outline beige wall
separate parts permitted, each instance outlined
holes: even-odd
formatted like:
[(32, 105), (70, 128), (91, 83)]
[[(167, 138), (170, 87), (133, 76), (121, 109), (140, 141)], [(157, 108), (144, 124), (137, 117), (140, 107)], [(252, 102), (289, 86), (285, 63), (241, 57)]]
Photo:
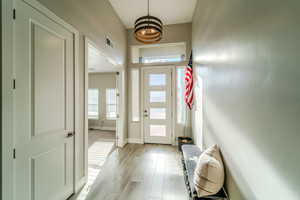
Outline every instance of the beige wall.
[(99, 89), (99, 120), (89, 120), (89, 128), (99, 128), (97, 127), (106, 128), (110, 128), (115, 129), (116, 127), (116, 120), (107, 120), (106, 117), (106, 89), (112, 88), (116, 88), (116, 73), (89, 73), (89, 88)]
[[(300, 133), (300, 92), (299, 87), (300, 73), (299, 62), (300, 42), (299, 38), (300, 32), (299, 20), (300, 16), (300, 2), (293, 0), (280, 1), (268, 0), (263, 1), (259, 0), (229, 0), (225, 1), (213, 0), (199, 0), (194, 17), (193, 24), (192, 40), (197, 78), (202, 78), (204, 87), (203, 104), (203, 139), (206, 147), (215, 143), (220, 145), (227, 168), (226, 184), (231, 200), (240, 200), (244, 199), (255, 200), (284, 199), (295, 200), (300, 198), (300, 175), (299, 171), (300, 161)], [(195, 136), (199, 137), (201, 127), (196, 127), (194, 131)], [(199, 104), (201, 97), (196, 97)], [(201, 123), (198, 119), (193, 124)], [(195, 90), (200, 90), (199, 84)]]
[[(169, 43), (186, 42), (187, 50), (187, 59), (189, 57), (191, 50), (191, 23), (183, 23), (185, 24), (168, 25), (164, 27), (163, 35), (163, 39), (158, 43)], [(131, 82), (130, 71), (128, 71), (128, 110), (128, 138), (134, 141), (142, 141), (141, 130), (141, 126), (140, 122), (132, 122), (131, 117), (131, 111), (132, 107), (131, 100)], [(135, 40), (133, 33), (133, 29), (129, 29), (127, 34), (128, 40), (128, 65), (129, 69), (132, 68), (136, 68), (141, 69), (141, 67), (158, 66), (168, 65), (169, 66), (182, 66), (187, 65), (188, 60), (184, 62), (178, 63), (156, 64), (149, 64), (145, 65), (141, 64), (135, 64), (131, 63), (130, 54), (130, 50), (132, 45), (144, 45)], [(176, 124), (175, 132), (176, 137), (182, 135), (184, 128), (182, 125)], [(190, 131), (189, 126), (186, 131), (188, 135)], [(141, 82), (141, 76), (140, 79)], [(140, 110), (141, 112), (141, 107)]]
[[(101, 52), (113, 59), (119, 64), (126, 68), (127, 40), (127, 32), (108, 0), (90, 0), (86, 1), (80, 0), (74, 0), (70, 1), (66, 0), (38, 0), (57, 15), (68, 23), (74, 26), (80, 33), (80, 50), (79, 54), (80, 76), (80, 104), (84, 105), (84, 36), (87, 36), (91, 41), (97, 45)], [(81, 132), (76, 134), (83, 139), (84, 123), (84, 107), (82, 106), (80, 112), (82, 115), (80, 126)], [(107, 36), (114, 42), (114, 48), (108, 47), (105, 44), (105, 36)], [(80, 147), (80, 155), (79, 162), (83, 164), (84, 152), (83, 150), (84, 146), (83, 143)], [(75, 178), (79, 181), (84, 175), (84, 167), (82, 164), (82, 168), (78, 169), (82, 174), (78, 177)]]

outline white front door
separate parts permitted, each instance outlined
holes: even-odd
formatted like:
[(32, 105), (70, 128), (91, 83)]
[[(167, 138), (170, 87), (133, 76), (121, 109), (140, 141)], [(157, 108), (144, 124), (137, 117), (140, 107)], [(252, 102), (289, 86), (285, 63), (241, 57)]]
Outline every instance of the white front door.
[(67, 198), (73, 193), (74, 177), (74, 90), (74, 37), (71, 32), (22, 0), (15, 0), (16, 4), (17, 16), (14, 24), (15, 32), (15, 40), (14, 53), (16, 82), (15, 97), (15, 128), (14, 132), (16, 153), (15, 164), (15, 200), (62, 200)]
[(172, 114), (171, 110), (172, 104), (172, 100), (171, 93), (172, 89), (171, 70), (170, 68), (154, 68), (145, 68), (143, 71), (144, 88), (143, 89), (143, 103), (144, 107), (142, 111), (143, 113), (143, 118), (144, 142), (148, 143), (171, 144), (172, 142), (171, 134), (172, 130)]

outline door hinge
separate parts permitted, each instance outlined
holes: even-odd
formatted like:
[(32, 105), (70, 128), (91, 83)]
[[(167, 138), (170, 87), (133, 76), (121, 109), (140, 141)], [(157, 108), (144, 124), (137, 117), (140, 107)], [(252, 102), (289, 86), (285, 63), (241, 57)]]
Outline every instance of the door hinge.
[(13, 9), (13, 18), (15, 21), (16, 17), (16, 9)]
[(16, 81), (17, 80), (13, 79), (13, 89), (16, 89)]
[(16, 159), (16, 149), (14, 147), (13, 152), (13, 159)]

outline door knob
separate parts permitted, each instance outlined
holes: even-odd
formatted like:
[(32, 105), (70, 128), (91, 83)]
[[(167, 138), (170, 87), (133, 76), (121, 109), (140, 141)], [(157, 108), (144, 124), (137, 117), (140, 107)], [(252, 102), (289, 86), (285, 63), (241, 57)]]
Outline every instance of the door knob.
[(66, 135), (67, 138), (72, 137), (75, 135), (75, 132), (68, 132), (67, 137)]

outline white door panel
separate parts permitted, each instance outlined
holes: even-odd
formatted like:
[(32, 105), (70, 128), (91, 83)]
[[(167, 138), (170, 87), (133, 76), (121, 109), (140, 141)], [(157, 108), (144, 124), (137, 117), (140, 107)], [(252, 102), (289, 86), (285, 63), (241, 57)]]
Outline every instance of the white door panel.
[(73, 34), (57, 23), (47, 17), (21, 0), (16, 0), (16, 8), (18, 15), (15, 21), (15, 67), (16, 79), (15, 102), (15, 143), (16, 151), (15, 172), (16, 186), (15, 184), (16, 199), (29, 200), (58, 200), (65, 199), (73, 193), (74, 151), (74, 137), (67, 137), (69, 133), (74, 132), (74, 63)]
[(144, 82), (144, 86), (143, 91), (144, 95), (143, 99), (144, 103), (143, 115), (144, 119), (143, 118), (144, 139), (145, 143), (152, 143), (171, 144), (172, 142), (171, 138), (172, 124), (172, 114), (171, 110), (172, 102), (171, 92), (172, 88), (171, 77), (171, 69), (167, 68), (163, 69), (159, 68), (147, 68), (143, 70)]

